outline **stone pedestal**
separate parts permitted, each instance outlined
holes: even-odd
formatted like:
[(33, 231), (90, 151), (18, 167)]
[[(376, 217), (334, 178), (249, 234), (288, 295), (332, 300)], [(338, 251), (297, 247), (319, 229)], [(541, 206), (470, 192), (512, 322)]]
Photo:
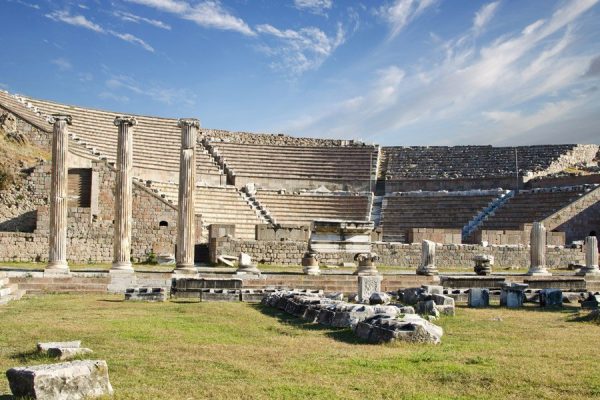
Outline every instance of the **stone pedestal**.
[(200, 122), (196, 119), (180, 119), (178, 124), (181, 129), (181, 144), (179, 186), (178, 209), (177, 241), (176, 264), (175, 273), (192, 274), (197, 273), (194, 263), (195, 233), (195, 199), (196, 177), (196, 145), (197, 131)]
[(475, 262), (474, 271), (477, 275), (483, 276), (487, 276), (491, 274), (492, 270), (492, 266), (494, 263), (494, 257), (490, 255), (482, 254), (474, 256), (473, 261)]
[(379, 256), (375, 253), (369, 253), (359, 253), (355, 255), (354, 260), (358, 262), (358, 266), (354, 273), (356, 275), (369, 275), (373, 276), (379, 274), (375, 265), (375, 262), (379, 260)]
[(563, 295), (561, 289), (544, 289), (539, 292), (540, 307), (562, 307), (562, 303)]
[(436, 243), (432, 241), (427, 240), (423, 240), (422, 245), (422, 252), (421, 263), (416, 272), (417, 275), (422, 275), (429, 276), (438, 275), (439, 273), (435, 264), (435, 259)]
[(489, 289), (481, 288), (470, 288), (468, 295), (468, 306), (474, 308), (489, 307)]
[(373, 293), (381, 291), (381, 282), (383, 278), (379, 275), (358, 275), (358, 302), (368, 301), (370, 297)]
[(133, 128), (137, 123), (136, 118), (125, 116), (117, 116), (114, 121), (114, 125), (118, 127), (118, 136), (116, 166), (115, 209), (115, 213), (113, 247), (113, 262), (111, 270), (128, 271), (133, 271), (131, 260), (132, 197), (133, 185), (132, 181), (133, 151)]
[(530, 267), (527, 275), (535, 275), (548, 276), (552, 274), (546, 269), (546, 230), (541, 222), (534, 222), (530, 234)]
[(600, 275), (600, 271), (598, 263), (598, 259), (599, 255), (598, 250), (598, 242), (596, 236), (588, 236), (585, 240), (585, 260), (586, 264), (585, 267), (580, 269), (576, 274), (584, 276), (587, 275)]
[(502, 288), (500, 298), (500, 305), (505, 306), (509, 308), (517, 308), (522, 307), (523, 303), (525, 299), (525, 294), (524, 292), (528, 285), (515, 283), (511, 283), (509, 284), (505, 284)]
[(308, 275), (320, 275), (319, 263), (317, 253), (311, 252), (307, 252), (304, 256), (302, 260), (303, 272)]
[(60, 114), (53, 114), (50, 121), (53, 125), (52, 148), (52, 169), (51, 182), (50, 205), (49, 246), (49, 259), (48, 264), (45, 270), (45, 274), (52, 275), (59, 275), (68, 276), (69, 269), (66, 257), (67, 255), (67, 229), (68, 199), (68, 132), (67, 125), (71, 124), (71, 116)]

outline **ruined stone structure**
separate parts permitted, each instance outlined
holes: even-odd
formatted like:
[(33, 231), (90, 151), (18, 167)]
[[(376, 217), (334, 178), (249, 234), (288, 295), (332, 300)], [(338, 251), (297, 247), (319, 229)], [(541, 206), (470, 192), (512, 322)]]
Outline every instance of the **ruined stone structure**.
[[(257, 262), (298, 265), (307, 251), (317, 251), (320, 264), (350, 263), (357, 252), (377, 252), (383, 265), (402, 265), (414, 268), (419, 265), (420, 243), (425, 240), (444, 244), (438, 248), (438, 265), (467, 266), (478, 251), (495, 256), (496, 265), (527, 266), (527, 247), (535, 221), (543, 223), (547, 230), (544, 240), (548, 246), (548, 268), (582, 260), (581, 246), (570, 249), (561, 247), (600, 232), (600, 174), (594, 172), (599, 159), (597, 145), (566, 145), (510, 147), (474, 146), (436, 147), (382, 147), (353, 141), (299, 138), (276, 134), (257, 134), (200, 128), (192, 121), (136, 116), (135, 136), (132, 140), (130, 121), (115, 128), (114, 113), (15, 96), (0, 91), (0, 113), (3, 128), (20, 133), (29, 143), (49, 150), (53, 136), (46, 119), (57, 112), (73, 116), (66, 136), (68, 176), (65, 262), (114, 262), (115, 267), (129, 269), (131, 261), (153, 260), (158, 255), (174, 255), (182, 272), (200, 259), (198, 249), (210, 252), (211, 261), (224, 254), (235, 255), (245, 251)], [(25, 173), (24, 184), (0, 193), (0, 261), (48, 261), (52, 225), (50, 166), (42, 161)], [(359, 239), (338, 239), (333, 249), (327, 232), (314, 244), (321, 249), (308, 249), (308, 234), (317, 220), (353, 221), (370, 227)], [(231, 226), (224, 234), (209, 238), (210, 225)], [(585, 171), (570, 181), (564, 169)]]

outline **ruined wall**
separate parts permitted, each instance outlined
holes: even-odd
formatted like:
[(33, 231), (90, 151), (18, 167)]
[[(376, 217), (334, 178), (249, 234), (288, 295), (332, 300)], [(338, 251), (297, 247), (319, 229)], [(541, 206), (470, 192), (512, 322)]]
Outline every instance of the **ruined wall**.
[[(446, 268), (473, 267), (473, 257), (478, 254), (489, 254), (495, 256), (495, 268), (521, 267), (526, 269), (529, 265), (529, 246), (499, 246), (463, 245), (448, 244), (436, 246), (436, 258), (438, 267)], [(300, 265), (302, 257), (308, 249), (308, 244), (304, 242), (276, 241), (240, 241), (228, 238), (222, 238), (215, 240), (211, 249), (211, 253), (215, 251), (219, 254), (237, 255), (241, 252), (248, 253), (255, 262), (276, 265)], [(381, 258), (380, 265), (394, 266), (411, 269), (418, 267), (421, 257), (421, 244), (407, 244), (382, 242), (373, 244), (372, 251), (376, 252)], [(584, 264), (585, 255), (581, 248), (568, 248), (548, 246), (547, 251), (547, 263), (549, 267), (566, 266), (570, 263)], [(338, 265), (342, 262), (353, 262), (353, 254), (347, 253), (319, 253), (320, 263), (332, 265)]]
[(462, 240), (461, 229), (425, 228), (409, 228), (407, 231), (407, 235), (408, 243), (420, 243), (424, 240), (430, 240), (437, 243), (452, 244), (461, 244)]
[[(474, 242), (479, 243), (486, 242), (491, 245), (517, 245), (521, 244), (528, 245), (530, 241), (531, 224), (525, 224), (525, 228), (522, 230), (483, 230), (477, 231), (474, 235)], [(560, 232), (546, 231), (546, 237), (547, 245), (558, 246), (565, 246), (565, 232)]]
[(565, 238), (567, 243), (577, 240), (582, 240), (591, 233), (595, 232), (596, 236), (600, 236), (600, 187), (598, 187), (542, 221), (550, 229), (558, 230), (565, 233)]

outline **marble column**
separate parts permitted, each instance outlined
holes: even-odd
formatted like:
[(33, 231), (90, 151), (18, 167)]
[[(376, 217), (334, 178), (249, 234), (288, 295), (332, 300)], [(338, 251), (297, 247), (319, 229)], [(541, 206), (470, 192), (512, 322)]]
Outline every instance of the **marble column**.
[(194, 265), (195, 233), (195, 199), (196, 177), (196, 145), (197, 131), (199, 128), (199, 121), (196, 119), (180, 119), (178, 125), (181, 129), (181, 144), (178, 199), (177, 251), (176, 252), (176, 273), (182, 273), (195, 274), (197, 271)]
[(421, 263), (416, 272), (417, 275), (424, 275), (428, 276), (437, 275), (439, 273), (435, 264), (436, 243), (432, 241), (426, 240), (422, 240), (422, 252)]
[(133, 150), (133, 131), (132, 127), (136, 125), (137, 121), (134, 117), (126, 116), (116, 116), (113, 124), (118, 127), (118, 136), (116, 166), (115, 207), (114, 237), (113, 240), (113, 262), (111, 270), (124, 271), (134, 271), (130, 260), (131, 256), (132, 207), (132, 191), (133, 187), (132, 178)]
[(552, 275), (546, 268), (546, 230), (544, 226), (541, 222), (534, 222), (530, 234), (530, 266), (527, 275)]
[(598, 242), (596, 236), (589, 236), (585, 238), (585, 267), (581, 269), (578, 273), (578, 275), (600, 275), (600, 272), (598, 260), (599, 255), (598, 248)]
[(49, 257), (48, 264), (45, 271), (52, 273), (59, 273), (69, 274), (69, 269), (67, 262), (67, 224), (68, 202), (68, 130), (67, 126), (70, 125), (72, 120), (70, 115), (60, 114), (52, 114), (50, 121), (53, 125), (52, 152), (52, 163), (50, 207), (49, 244)]

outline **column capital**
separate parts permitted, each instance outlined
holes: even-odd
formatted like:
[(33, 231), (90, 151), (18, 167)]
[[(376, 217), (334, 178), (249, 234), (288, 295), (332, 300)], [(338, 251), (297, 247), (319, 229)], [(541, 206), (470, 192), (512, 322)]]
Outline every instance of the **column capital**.
[(197, 129), (201, 128), (200, 127), (200, 122), (198, 119), (192, 118), (180, 118), (178, 121), (178, 127), (182, 128), (182, 127), (186, 126), (190, 127), (194, 127)]
[(53, 125), (57, 122), (61, 121), (65, 121), (68, 125), (72, 125), (72, 116), (68, 114), (58, 113), (54, 114), (53, 114), (48, 118), (48, 122), (52, 125)]
[(123, 115), (124, 116), (116, 116), (114, 120), (114, 125), (116, 126), (120, 126), (126, 124), (130, 126), (134, 126), (137, 125), (137, 121), (136, 117)]

